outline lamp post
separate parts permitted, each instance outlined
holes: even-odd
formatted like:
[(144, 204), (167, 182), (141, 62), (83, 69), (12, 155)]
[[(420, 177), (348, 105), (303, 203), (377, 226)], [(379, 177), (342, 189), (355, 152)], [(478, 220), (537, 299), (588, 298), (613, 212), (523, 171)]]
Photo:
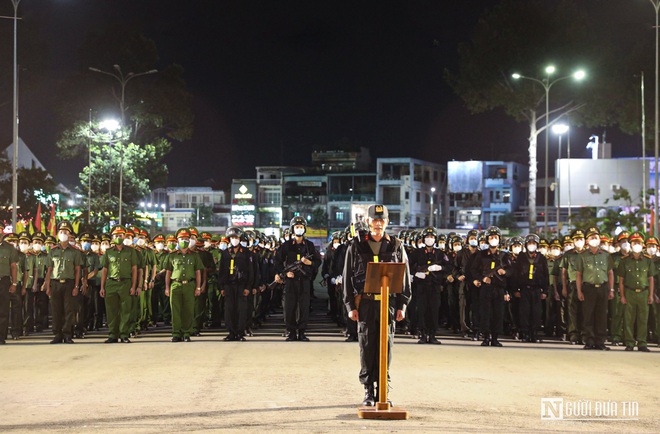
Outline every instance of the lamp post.
[(11, 0), (14, 9), (13, 46), (13, 130), (13, 141), (12, 172), (12, 226), (14, 231), (16, 230), (17, 218), (18, 196), (18, 177), (17, 172), (18, 162), (19, 130), (18, 107), (18, 81), (17, 46), (17, 26), (18, 18), (17, 14), (19, 4), (21, 0)]
[(560, 211), (561, 205), (559, 199), (560, 199), (559, 186), (559, 161), (561, 158), (561, 151), (562, 135), (566, 133), (569, 129), (569, 126), (565, 124), (555, 124), (552, 128), (554, 134), (558, 135), (558, 154), (557, 163), (555, 171), (556, 171), (557, 182), (555, 190), (556, 192), (556, 213), (557, 235), (558, 237), (559, 233)]
[(518, 73), (511, 74), (513, 79), (526, 79), (539, 84), (545, 89), (545, 104), (546, 108), (545, 115), (545, 180), (546, 184), (544, 188), (544, 231), (547, 235), (548, 229), (548, 188), (547, 184), (548, 178), (548, 134), (550, 110), (549, 109), (549, 98), (550, 90), (554, 84), (569, 78), (573, 78), (578, 81), (579, 81), (585, 78), (586, 74), (583, 70), (579, 70), (572, 74), (558, 78), (550, 82), (550, 76), (556, 72), (556, 68), (552, 65), (545, 67), (546, 76), (542, 79), (524, 76)]
[(658, 236), (658, 198), (659, 183), (658, 172), (659, 150), (659, 130), (660, 126), (659, 93), (659, 32), (659, 22), (660, 0), (649, 0), (655, 9), (655, 93), (655, 142), (654, 146), (655, 150), (654, 157), (654, 193), (653, 220), (652, 224), (654, 236)]
[[(119, 198), (119, 225), (123, 224), (122, 223), (122, 205), (123, 183), (123, 144), (120, 139), (118, 142), (120, 146), (120, 175)], [(107, 119), (109, 120), (102, 121), (99, 125), (100, 128), (106, 130), (110, 134), (112, 134), (120, 128), (120, 124), (117, 120), (113, 119)]]
[[(119, 65), (116, 64), (112, 66), (116, 72), (107, 72), (90, 66), (88, 70), (110, 76), (117, 80), (120, 85), (121, 91), (119, 96), (115, 96), (119, 103), (121, 119), (121, 126), (125, 128), (126, 124), (125, 112), (126, 110), (125, 103), (125, 89), (128, 82), (132, 79), (141, 76), (159, 72), (155, 69), (139, 73), (128, 72), (125, 76)], [(120, 142), (120, 154), (120, 175), (119, 198), (119, 224), (122, 225), (122, 207), (123, 185), (123, 143)], [(119, 126), (117, 125), (116, 130)]]
[(430, 213), (429, 220), (430, 226), (434, 227), (434, 194), (436, 190), (436, 188), (435, 187), (431, 187), (430, 200)]

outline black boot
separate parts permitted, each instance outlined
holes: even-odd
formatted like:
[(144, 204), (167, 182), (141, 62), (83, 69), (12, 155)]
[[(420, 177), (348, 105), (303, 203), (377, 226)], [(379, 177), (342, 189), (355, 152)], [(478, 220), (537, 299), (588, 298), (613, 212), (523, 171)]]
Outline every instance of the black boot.
[(364, 399), (362, 403), (363, 406), (372, 407), (375, 405), (374, 387), (373, 384), (368, 384), (370, 385), (365, 385), (365, 394)]
[(429, 335), (428, 339), (428, 343), (438, 345), (442, 343), (433, 335)]
[(481, 346), (488, 346), (490, 345), (490, 341), (489, 337), (485, 337), (481, 344)]
[(498, 335), (493, 333), (492, 338), (490, 345), (496, 347), (500, 347), (504, 346), (498, 341)]
[(290, 331), (287, 336), (286, 341), (297, 341), (298, 339), (296, 331)]
[(427, 341), (427, 336), (423, 333), (422, 333), (419, 338), (418, 342), (416, 343), (421, 344), (425, 344)]
[(299, 341), (303, 341), (307, 342), (311, 340), (305, 335), (305, 334), (304, 330), (300, 330), (298, 333), (298, 339)]

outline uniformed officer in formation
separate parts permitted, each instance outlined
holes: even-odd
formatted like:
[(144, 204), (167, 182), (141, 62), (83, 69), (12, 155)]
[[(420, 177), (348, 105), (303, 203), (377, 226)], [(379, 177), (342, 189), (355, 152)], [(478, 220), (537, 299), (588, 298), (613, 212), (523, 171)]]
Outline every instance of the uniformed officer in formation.
[(139, 262), (137, 252), (131, 247), (124, 245), (126, 230), (123, 226), (116, 226), (111, 230), (112, 246), (107, 248), (101, 259), (102, 270), (100, 296), (104, 297), (108, 327), (108, 338), (104, 343), (117, 343), (121, 339), (121, 343), (130, 343), (132, 298), (136, 293), (138, 275), (137, 270)]
[(0, 223), (0, 344), (5, 344), (7, 339), (10, 314), (10, 297), (17, 292), (18, 268), (19, 255), (17, 250), (5, 240), (4, 225)]
[[(354, 240), (347, 250), (343, 274), (344, 302), (350, 318), (358, 322), (358, 333), (361, 367), (358, 379), (365, 389), (363, 406), (374, 406), (379, 397), (376, 390), (387, 385), (377, 384), (379, 376), (379, 345), (380, 301), (377, 294), (363, 293), (366, 276), (366, 270), (368, 262), (403, 262), (408, 264), (408, 258), (400, 240), (387, 234), (386, 229), (389, 220), (387, 207), (378, 204), (369, 206), (367, 213), (367, 222), (370, 232), (363, 238)], [(401, 293), (391, 294), (389, 302), (390, 308), (388, 326), (388, 367), (392, 357), (392, 347), (396, 321), (402, 321), (412, 294), (410, 286), (411, 282), (407, 264), (403, 286)]]
[(76, 310), (76, 298), (80, 289), (81, 271), (85, 266), (81, 252), (69, 244), (69, 238), (74, 232), (71, 225), (67, 220), (59, 223), (57, 227), (59, 244), (55, 245), (49, 252), (50, 262), (45, 279), (46, 289), (51, 301), (52, 319), (52, 329), (54, 336), (52, 344), (63, 343), (73, 343), (73, 332)]
[[(276, 273), (275, 280), (279, 283), (284, 283), (285, 322), (287, 331), (287, 341), (309, 341), (306, 332), (309, 315), (312, 279), (321, 263), (320, 257), (313, 243), (305, 237), (307, 223), (304, 218), (297, 216), (290, 221), (290, 230), (293, 235), (290, 240), (282, 244), (275, 258), (275, 269)], [(301, 261), (302, 265), (299, 270), (289, 271), (284, 275), (280, 276), (284, 269), (297, 261)]]
[(583, 322), (583, 340), (585, 344), (584, 349), (610, 350), (605, 344), (607, 329), (608, 300), (614, 298), (614, 279), (612, 258), (610, 254), (600, 249), (600, 232), (598, 228), (592, 227), (586, 231), (586, 241), (589, 247), (577, 257), (576, 264), (577, 275), (576, 284), (578, 299), (582, 302)]
[(649, 352), (647, 341), (647, 328), (649, 313), (649, 307), (654, 301), (654, 278), (656, 271), (653, 259), (643, 253), (644, 247), (644, 237), (638, 232), (633, 232), (629, 237), (631, 252), (621, 258), (617, 271), (618, 279), (618, 291), (620, 295), (620, 301), (623, 306), (624, 327), (624, 338), (625, 350), (632, 351), (636, 343), (639, 351)]
[(577, 284), (577, 272), (576, 265), (579, 254), (584, 252), (585, 240), (584, 230), (576, 229), (571, 233), (571, 240), (564, 240), (564, 254), (560, 263), (562, 284), (562, 295), (567, 299), (568, 317), (568, 323), (567, 332), (569, 342), (573, 345), (582, 343), (582, 325), (583, 319), (582, 305), (578, 297)]
[(195, 298), (201, 294), (202, 274), (204, 267), (198, 253), (190, 250), (190, 231), (186, 228), (181, 228), (176, 233), (178, 245), (178, 250), (169, 254), (165, 260), (164, 267), (166, 271), (165, 284), (165, 292), (170, 298), (172, 317), (172, 342), (190, 342), (193, 331), (193, 320), (195, 309)]

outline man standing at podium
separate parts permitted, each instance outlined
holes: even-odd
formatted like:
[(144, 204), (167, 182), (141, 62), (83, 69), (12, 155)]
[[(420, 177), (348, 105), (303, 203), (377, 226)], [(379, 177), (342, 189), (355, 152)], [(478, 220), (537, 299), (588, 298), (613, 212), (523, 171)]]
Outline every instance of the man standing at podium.
[[(406, 252), (400, 240), (384, 233), (388, 222), (388, 210), (383, 204), (369, 206), (367, 213), (367, 222), (370, 232), (361, 238), (355, 238), (347, 249), (343, 274), (344, 302), (349, 313), (349, 318), (358, 322), (358, 336), (361, 368), (358, 379), (365, 389), (364, 406), (374, 406), (378, 396), (373, 384), (378, 382), (379, 374), (379, 350), (380, 295), (364, 293), (367, 264), (371, 262), (406, 262), (406, 268), (403, 287), (401, 293), (390, 295), (389, 306), (390, 305), (388, 335), (388, 367), (391, 360), (395, 323), (404, 319), (407, 305), (411, 298), (410, 277)], [(376, 390), (387, 385), (376, 385)]]

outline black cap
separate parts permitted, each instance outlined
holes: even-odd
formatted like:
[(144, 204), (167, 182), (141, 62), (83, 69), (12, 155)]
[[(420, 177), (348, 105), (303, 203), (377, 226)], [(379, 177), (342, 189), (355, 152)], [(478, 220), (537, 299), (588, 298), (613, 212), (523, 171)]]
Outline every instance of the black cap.
[(367, 212), (367, 216), (370, 218), (377, 219), (387, 219), (388, 217), (388, 212), (387, 207), (381, 204), (370, 205)]

